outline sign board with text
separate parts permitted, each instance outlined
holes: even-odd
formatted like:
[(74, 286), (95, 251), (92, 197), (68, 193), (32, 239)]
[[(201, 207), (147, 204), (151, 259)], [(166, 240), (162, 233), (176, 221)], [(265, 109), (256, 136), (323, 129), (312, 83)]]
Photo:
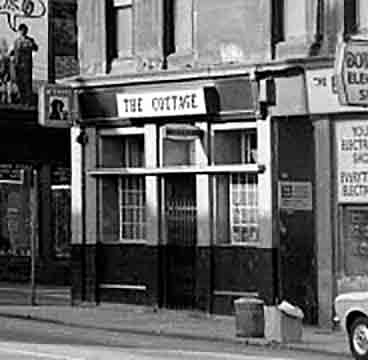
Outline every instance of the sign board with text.
[(337, 48), (335, 70), (337, 78), (337, 89), (340, 102), (345, 105), (362, 106), (368, 106), (368, 40), (355, 39), (340, 43)]
[(328, 68), (318, 69), (310, 69), (306, 70), (307, 91), (309, 111), (312, 114), (325, 114), (330, 113), (353, 112), (368, 111), (365, 107), (352, 106), (342, 105), (339, 100), (337, 85), (337, 78), (332, 67)]
[(279, 181), (278, 188), (279, 186), (279, 208), (284, 210), (303, 211), (311, 211), (313, 207), (312, 200), (312, 182), (296, 181)]
[(118, 112), (118, 116), (121, 118), (132, 118), (178, 116), (193, 115), (206, 114), (206, 106), (204, 90), (202, 87), (198, 89), (180, 90), (160, 92), (128, 93), (120, 93), (116, 95)]
[(368, 203), (368, 121), (360, 120), (350, 120), (348, 121), (340, 121), (335, 124), (335, 132), (337, 155), (337, 177), (338, 199), (340, 203)]

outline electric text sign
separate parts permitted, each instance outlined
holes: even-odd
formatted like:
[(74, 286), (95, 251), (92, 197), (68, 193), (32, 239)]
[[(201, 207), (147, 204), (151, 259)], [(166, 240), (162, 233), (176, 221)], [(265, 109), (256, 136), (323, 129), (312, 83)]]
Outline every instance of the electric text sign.
[(339, 44), (336, 55), (336, 65), (335, 69), (337, 77), (338, 93), (340, 102), (345, 105), (368, 106), (368, 41), (360, 40), (350, 40), (350, 41)]

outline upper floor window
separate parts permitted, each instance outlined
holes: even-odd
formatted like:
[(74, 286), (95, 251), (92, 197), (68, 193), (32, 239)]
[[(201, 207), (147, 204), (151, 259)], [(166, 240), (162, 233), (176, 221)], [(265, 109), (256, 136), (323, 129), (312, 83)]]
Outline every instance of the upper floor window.
[(357, 5), (357, 20), (358, 26), (360, 30), (368, 30), (368, 2), (365, 0), (357, 0), (358, 4)]
[(109, 56), (110, 60), (133, 57), (133, 0), (108, 0), (107, 7), (107, 34), (108, 48), (110, 53)]
[(344, 18), (345, 34), (353, 34), (359, 31), (368, 31), (368, 1), (364, 0), (345, 0), (344, 5)]
[(193, 39), (194, 13), (193, 0), (174, 0), (174, 21), (175, 27), (174, 31), (175, 37), (175, 51), (178, 52), (185, 50), (192, 49), (193, 47)]

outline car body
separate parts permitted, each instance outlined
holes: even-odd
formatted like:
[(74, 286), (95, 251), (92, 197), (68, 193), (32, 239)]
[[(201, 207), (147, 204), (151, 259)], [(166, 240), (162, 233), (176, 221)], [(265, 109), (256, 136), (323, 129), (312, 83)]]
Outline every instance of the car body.
[(368, 291), (362, 292), (351, 292), (339, 295), (335, 300), (336, 319), (340, 324), (341, 328), (346, 332), (348, 339), (351, 351), (355, 359), (360, 360), (368, 360)]

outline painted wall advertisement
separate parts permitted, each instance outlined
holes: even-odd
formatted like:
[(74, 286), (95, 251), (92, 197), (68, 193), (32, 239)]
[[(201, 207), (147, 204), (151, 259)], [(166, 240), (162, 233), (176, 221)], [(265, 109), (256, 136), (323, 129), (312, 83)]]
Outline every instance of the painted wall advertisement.
[(337, 173), (338, 201), (341, 203), (368, 203), (368, 121), (350, 121), (337, 122), (335, 127), (336, 135), (337, 163)]
[(43, 81), (48, 80), (48, 1), (44, 0), (0, 0), (0, 104), (17, 104), (34, 105), (34, 92), (32, 88), (33, 80), (39, 80)]

